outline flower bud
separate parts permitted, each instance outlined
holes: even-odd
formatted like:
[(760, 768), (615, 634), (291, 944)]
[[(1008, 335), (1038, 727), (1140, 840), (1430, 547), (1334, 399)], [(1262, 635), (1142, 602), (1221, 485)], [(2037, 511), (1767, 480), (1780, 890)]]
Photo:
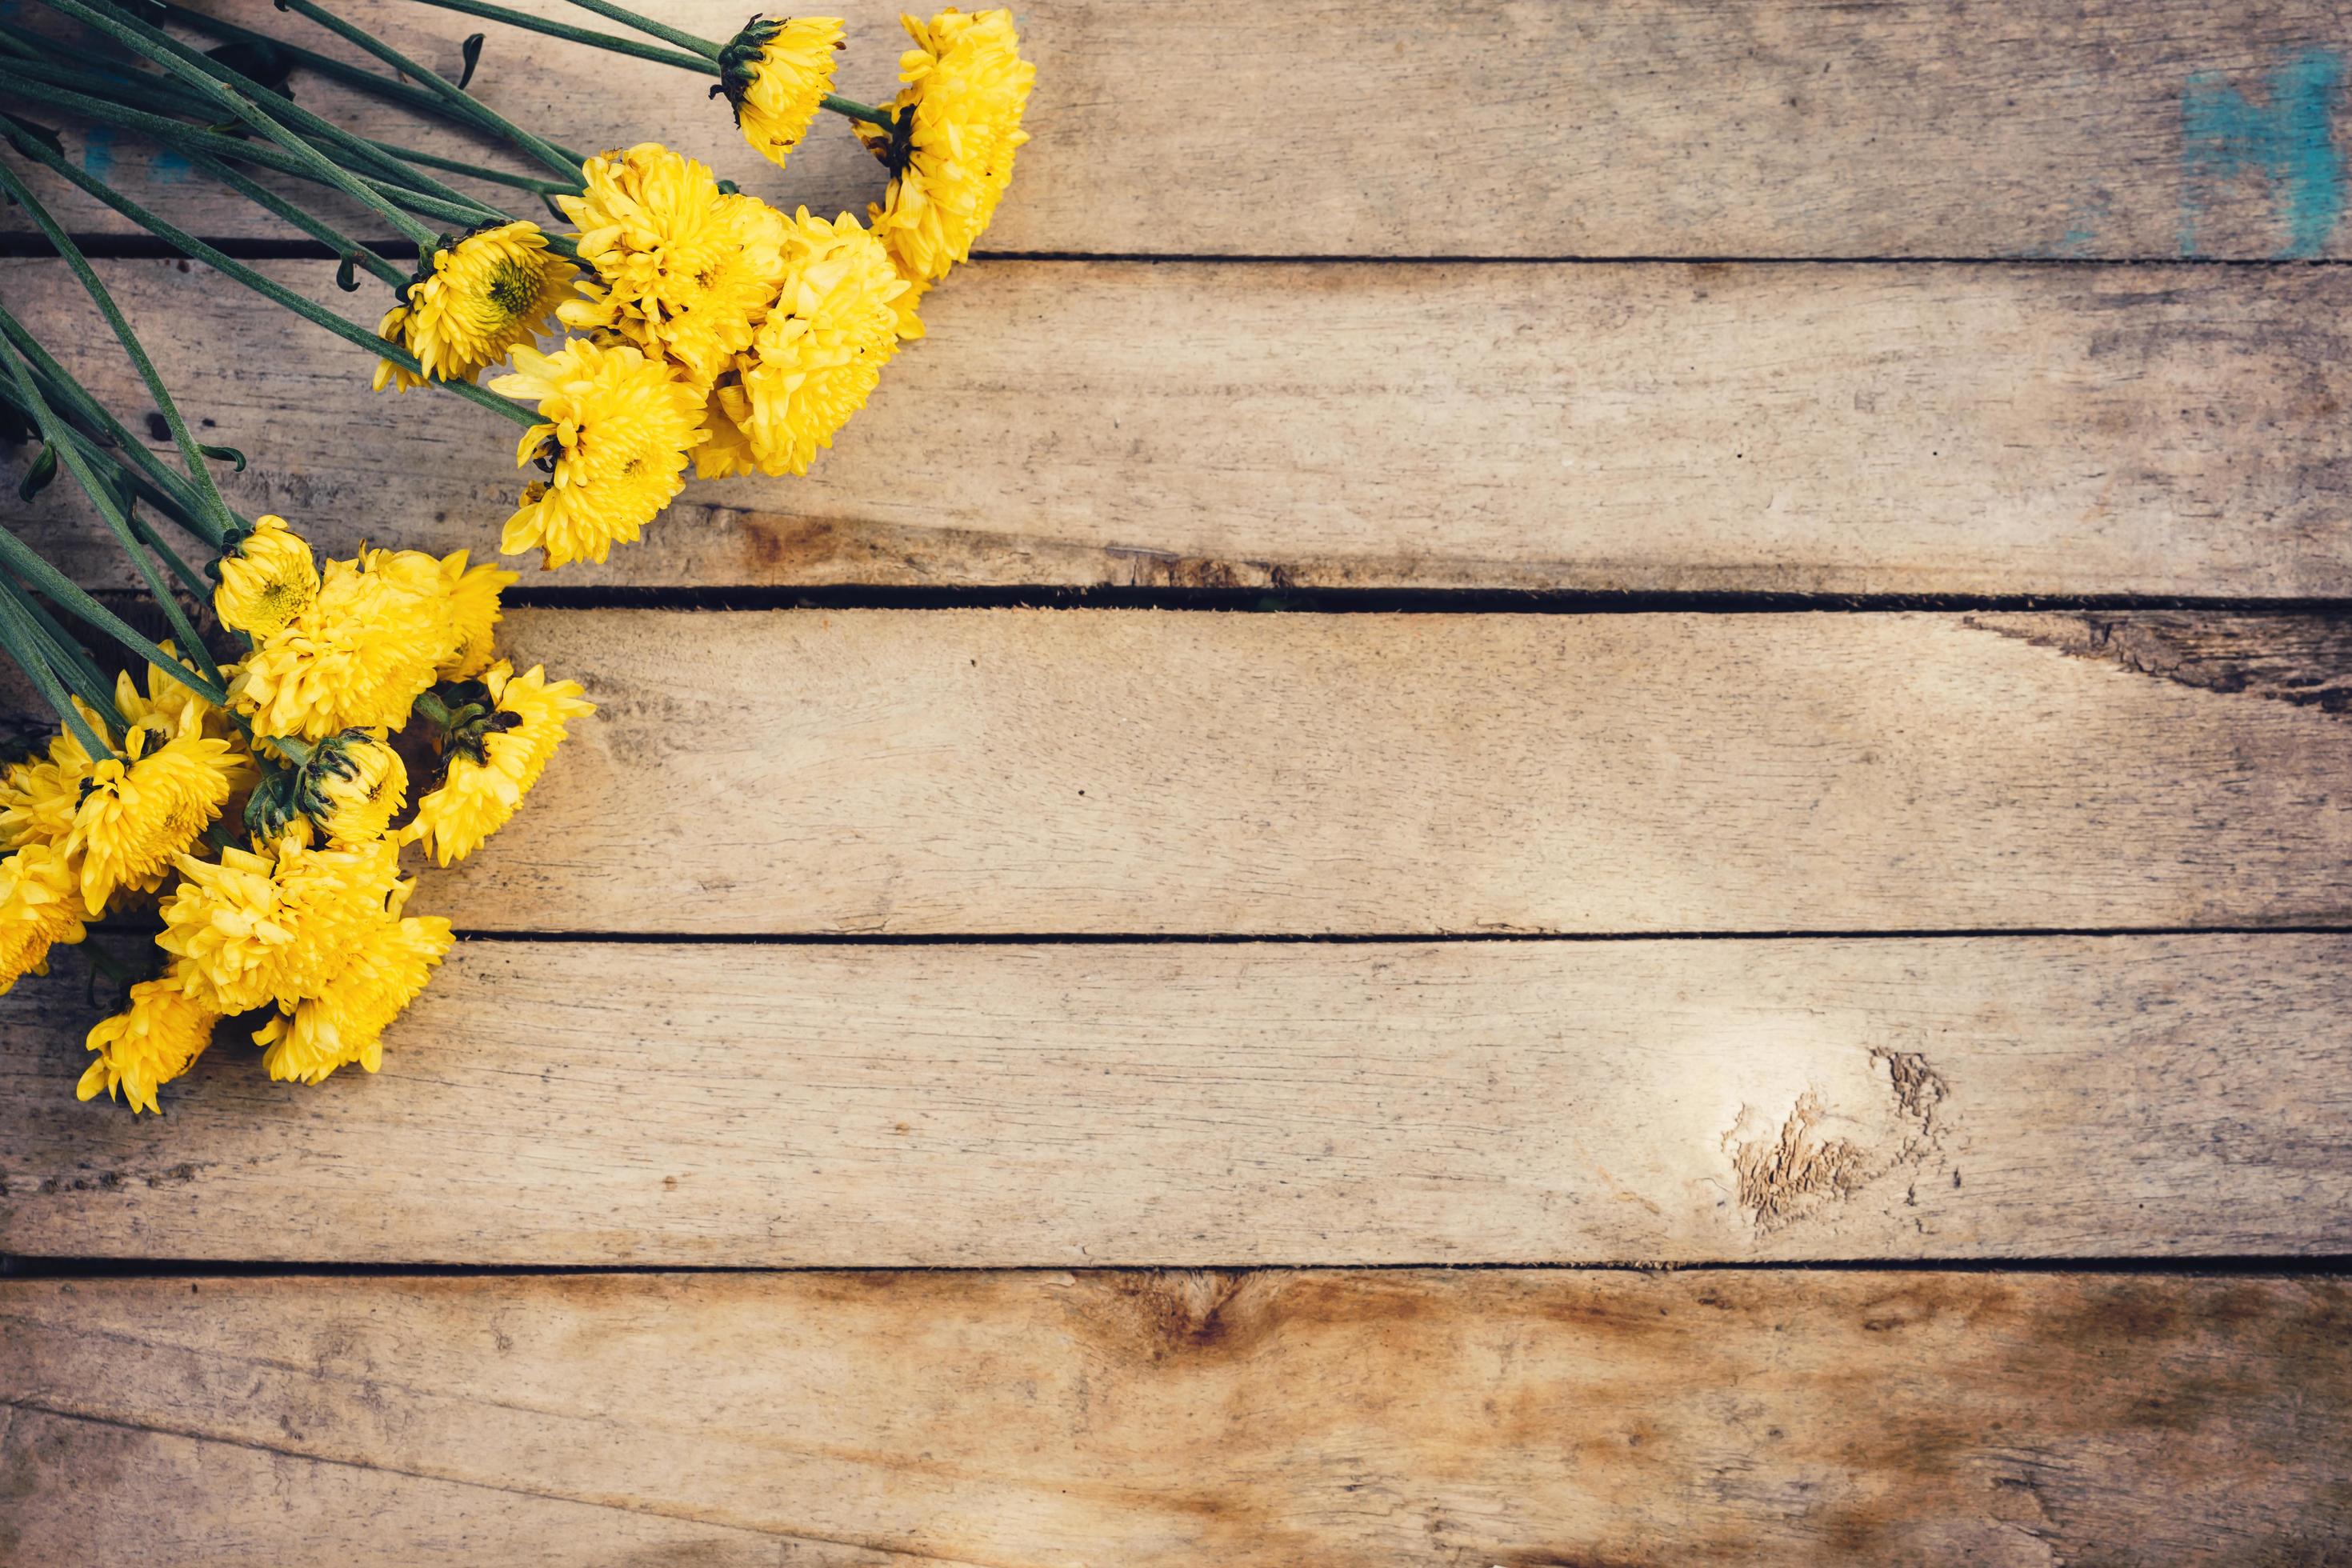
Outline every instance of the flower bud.
[(394, 748), (367, 730), (349, 729), (310, 744), (278, 736), (264, 743), (285, 758), (289, 766), (270, 769), (247, 805), (246, 828), (256, 842), (274, 842), (290, 832), (307, 844), (313, 826), (333, 848), (362, 847), (383, 837), (390, 821), (406, 801), (407, 770)]

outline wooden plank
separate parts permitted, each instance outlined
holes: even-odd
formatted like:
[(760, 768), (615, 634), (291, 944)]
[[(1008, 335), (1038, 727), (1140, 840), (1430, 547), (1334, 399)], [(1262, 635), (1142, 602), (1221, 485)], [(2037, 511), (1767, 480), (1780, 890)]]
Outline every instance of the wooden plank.
[(407, 1544), (407, 1563), (551, 1561), (535, 1533), (558, 1509), (579, 1520), (564, 1562), (639, 1563), (647, 1536), (736, 1562), (754, 1532), (785, 1563), (839, 1563), (844, 1546), (987, 1565), (1617, 1564), (2335, 1561), (2352, 1548), (2344, 1457), (2352, 1442), (2351, 1300), (2341, 1279), (2030, 1275), (1472, 1272), (1207, 1275), (981, 1274), (89, 1280), (0, 1283), (0, 1397), (18, 1411), (4, 1440), (12, 1528), (24, 1561), (82, 1561), (152, 1513), (178, 1521), (136, 1537), (142, 1563), (215, 1563), (211, 1521), (252, 1561), (343, 1560), (345, 1533)]
[[(1007, 263), (974, 268), (933, 296), (931, 336), (897, 361), (878, 395), (808, 478), (695, 483), (643, 543), (549, 581), (582, 584), (1013, 584), (2352, 595), (2352, 423), (2343, 419), (2352, 272), (2337, 269), (1847, 267), (1279, 267)], [(488, 552), (520, 486), (508, 426), (456, 399), (370, 394), (367, 356), (207, 274), (152, 260), (106, 269), (184, 403), (256, 462), (234, 492), (250, 510), (279, 510), (341, 552), (361, 539)], [(31, 261), (0, 265), (0, 291), (137, 426), (149, 401), (58, 266)], [(101, 581), (131, 581), (103, 531), (54, 508), (37, 538)], [(320, 264), (269, 268), (335, 309), (361, 313)]]
[[(2331, 0), (2149, 0), (2122, 7), (2072, 0), (1914, 0), (1853, 10), (1790, 1), (1647, 0), (1596, 7), (1472, 0), (1434, 12), (1414, 0), (1365, 0), (1339, 26), (1318, 8), (1204, 0), (1138, 6), (1096, 0), (1029, 0), (1016, 8), (1039, 79), (1015, 184), (987, 242), (1004, 250), (1165, 255), (2247, 258), (2352, 255), (2344, 208), (2339, 87), (2352, 25)], [(877, 169), (834, 123), (781, 174), (753, 158), (696, 77), (494, 30), (473, 90), (527, 125), (587, 148), (658, 138), (694, 153), (772, 201), (858, 208), (880, 189)], [(124, 136), (75, 151), (210, 233), (286, 233), (194, 184), (185, 165)], [(338, 8), (452, 75), (472, 18), (377, 0)], [(891, 6), (853, 7), (840, 84), (855, 97), (885, 97), (903, 43)], [(662, 17), (717, 39), (742, 25), (740, 0), (666, 0)], [(250, 0), (232, 0), (220, 12), (348, 56), (327, 34)], [(332, 86), (301, 79), (302, 100), (341, 116), (348, 106)], [(372, 111), (362, 127), (414, 143), (417, 127)], [(520, 3), (578, 23), (562, 0)]]
[(233, 1030), (148, 1120), (75, 1102), (89, 1010), (77, 980), (27, 983), (0, 1013), (0, 1252), (394, 1263), (861, 1266), (1656, 1261), (2306, 1253), (2352, 1250), (2352, 1182), (2338, 1135), (2352, 1110), (2352, 937), (2224, 936), (2198, 938), (1282, 945), (753, 947), (464, 942), (394, 1037), (379, 1080), (352, 1071), (312, 1091), (271, 1085)]
[[(420, 903), (469, 930), (652, 933), (1032, 934), (1843, 931), (2341, 923), (2352, 905), (2352, 727), (2307, 699), (2342, 690), (2345, 647), (2300, 617), (2216, 617), (2251, 641), (2319, 652), (2290, 686), (2214, 691), (2130, 658), (2115, 626), (2154, 642), (2200, 617), (1925, 615), (1280, 616), (1018, 610), (742, 613), (525, 610), (500, 633), (516, 657), (580, 679), (599, 703), (517, 820), (475, 858), (429, 880)], [(2098, 650), (2043, 645), (2102, 635)]]

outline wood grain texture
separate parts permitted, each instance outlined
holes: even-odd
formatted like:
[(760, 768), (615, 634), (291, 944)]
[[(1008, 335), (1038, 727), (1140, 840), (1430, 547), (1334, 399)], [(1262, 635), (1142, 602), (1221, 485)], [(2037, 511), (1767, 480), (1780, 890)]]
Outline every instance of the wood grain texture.
[[(228, 1561), (198, 1529), (258, 1546), (244, 1561), (381, 1561), (384, 1540), (411, 1544), (405, 1563), (751, 1562), (846, 1563), (845, 1547), (1003, 1568), (1055, 1565), (1665, 1564), (2324, 1563), (2352, 1550), (2342, 1457), (2352, 1439), (2352, 1302), (2340, 1280), (2019, 1275), (1464, 1273), (918, 1275), (12, 1281), (0, 1285), (0, 1397), (17, 1411), (0, 1446), (20, 1561), (104, 1561), (91, 1544), (120, 1541), (158, 1565)], [(560, 1559), (539, 1534), (554, 1519), (568, 1530)]]
[[(1017, 610), (741, 613), (518, 611), (500, 634), (517, 658), (581, 679), (599, 703), (515, 823), (474, 859), (430, 879), (421, 903), (475, 931), (846, 934), (1648, 932), (2168, 927), (2336, 922), (2352, 908), (2352, 725), (2319, 708), (2203, 689), (2034, 645), (2027, 631), (2062, 635), (2066, 616), (1982, 625), (1945, 615), (1302, 616)], [(2302, 617), (2279, 616), (2280, 637), (2307, 639)]]
[(2337, 1135), (2352, 1110), (2352, 938), (2228, 937), (1216, 946), (740, 947), (466, 942), (392, 1037), (382, 1074), (345, 1073), (317, 1090), (271, 1085), (234, 1028), (149, 1120), (73, 1100), (90, 1012), (74, 979), (26, 984), (0, 1008), (0, 1250), (9, 1254), (459, 1264), (899, 1266), (1572, 1262), (2326, 1253), (2352, 1249), (2352, 1184)]
[[(1788, 0), (1654, 0), (1591, 6), (1367, 0), (1343, 13), (1226, 0), (1032, 0), (1016, 8), (1039, 78), (1017, 179), (986, 244), (1001, 250), (1167, 255), (2246, 258), (2352, 254), (2342, 209), (2340, 75), (2352, 26), (2330, 0), (2143, 0), (2125, 6), (2073, 0), (1921, 0), (1851, 9)], [(493, 28), (473, 90), (527, 126), (588, 149), (654, 138), (697, 154), (771, 201), (859, 209), (881, 189), (877, 166), (830, 121), (781, 174), (754, 158), (696, 77)], [(286, 233), (130, 137), (75, 150), (207, 233)], [(382, 0), (356, 0), (337, 8), (452, 76), (474, 19)], [(903, 40), (890, 6), (852, 7), (839, 83), (854, 98), (886, 97)], [(665, 0), (663, 18), (719, 40), (743, 23), (738, 0)], [(223, 0), (218, 13), (348, 57), (329, 35), (251, 0)], [(331, 85), (297, 78), (302, 100), (341, 118), (347, 102)], [(401, 142), (430, 138), (373, 110), (357, 122)], [(526, 6), (593, 26), (558, 0), (521, 0)], [(76, 202), (76, 224), (121, 226)]]
[[(2346, 418), (2352, 270), (1886, 267), (1278, 267), (1025, 262), (972, 268), (931, 297), (931, 336), (899, 358), (874, 399), (808, 478), (694, 483), (642, 543), (548, 581), (579, 584), (1070, 584), (2315, 595), (2352, 595), (2352, 421)], [(278, 510), (339, 552), (362, 539), (490, 551), (521, 483), (506, 425), (450, 397), (370, 394), (368, 356), (206, 273), (152, 260), (105, 269), (183, 403), (255, 462), (231, 490), (249, 510)], [(0, 292), (139, 429), (150, 401), (58, 264), (0, 263)], [(63, 484), (32, 537), (97, 581), (130, 583), (121, 553)], [(337, 294), (327, 265), (281, 262), (268, 270), (373, 326), (377, 308)]]

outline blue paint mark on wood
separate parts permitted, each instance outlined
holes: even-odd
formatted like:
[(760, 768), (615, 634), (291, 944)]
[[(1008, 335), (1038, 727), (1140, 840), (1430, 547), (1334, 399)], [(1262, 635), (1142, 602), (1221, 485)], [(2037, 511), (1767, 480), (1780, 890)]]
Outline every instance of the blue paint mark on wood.
[(2180, 247), (2183, 256), (2198, 256), (2197, 224), (2214, 186), (2251, 170), (2272, 181), (2277, 207), (2288, 237), (2281, 256), (2299, 258), (2322, 255), (2345, 209), (2344, 162), (2333, 134), (2334, 110), (2345, 77), (2343, 58), (2332, 50), (2314, 47), (2272, 72), (2267, 102), (2257, 107), (2216, 72), (2191, 75), (2184, 90)]
[(83, 144), (82, 165), (85, 172), (98, 179), (109, 178), (114, 163), (115, 132), (113, 126), (93, 125), (85, 130), (82, 136)]
[(157, 184), (174, 184), (184, 183), (193, 172), (193, 164), (187, 156), (176, 148), (165, 147), (157, 151), (151, 159), (149, 174), (152, 181)]

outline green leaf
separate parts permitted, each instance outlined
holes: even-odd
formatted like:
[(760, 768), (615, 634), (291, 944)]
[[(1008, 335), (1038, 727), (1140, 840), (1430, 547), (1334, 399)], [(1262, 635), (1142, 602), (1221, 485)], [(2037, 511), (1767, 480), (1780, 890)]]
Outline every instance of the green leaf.
[(29, 502), (54, 480), (58, 467), (58, 452), (54, 444), (45, 443), (18, 484), (16, 492), (21, 501)]
[(247, 468), (247, 458), (241, 451), (234, 447), (199, 443), (198, 449), (204, 456), (217, 461), (229, 461), (234, 463), (234, 472), (242, 473)]
[(229, 42), (204, 51), (206, 57), (257, 82), (286, 98), (294, 98), (289, 83), (295, 62), (286, 52), (267, 40), (250, 39)]
[(456, 82), (461, 90), (468, 86), (475, 73), (486, 39), (486, 35), (478, 32), (466, 37), (461, 44), (462, 69)]
[(19, 130), (43, 144), (61, 157), (66, 155), (59, 131), (14, 114), (0, 114), (0, 119), (4, 119)]

